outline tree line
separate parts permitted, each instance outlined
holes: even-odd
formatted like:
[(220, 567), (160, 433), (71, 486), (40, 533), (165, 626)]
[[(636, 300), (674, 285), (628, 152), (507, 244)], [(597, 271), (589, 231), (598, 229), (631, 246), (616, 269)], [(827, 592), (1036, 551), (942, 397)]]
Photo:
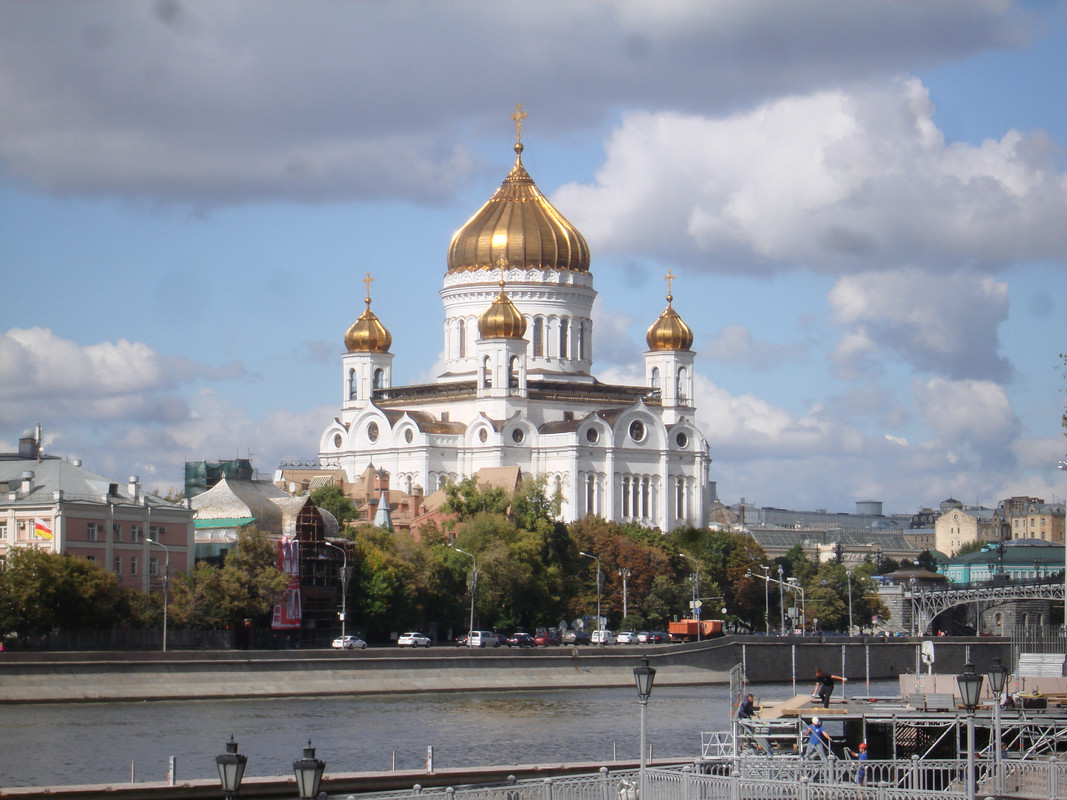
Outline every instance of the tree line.
[[(353, 509), (337, 488), (312, 493), (313, 502), (330, 510), (342, 523), (340, 535), (352, 541), (353, 555), (347, 601), (348, 627), (379, 639), (399, 630), (436, 628), (442, 637), (468, 629), (472, 587), (476, 628), (508, 631), (584, 623), (591, 630), (597, 607), (597, 558), (600, 566), (600, 607), (610, 629), (666, 629), (668, 621), (690, 616), (698, 563), (702, 618), (724, 619), (731, 629), (761, 631), (768, 618), (776, 628), (782, 595), (777, 586), (752, 575), (793, 578), (804, 591), (808, 618), (818, 617), (820, 631), (848, 629), (850, 582), (853, 620), (866, 629), (875, 615), (885, 620), (889, 614), (877, 596), (873, 576), (902, 566), (888, 559), (851, 565), (851, 577), (839, 561), (812, 562), (798, 546), (772, 561), (752, 538), (742, 533), (685, 527), (668, 532), (591, 516), (568, 525), (558, 521), (560, 498), (549, 493), (543, 480), (527, 479), (518, 490), (480, 489), (472, 478), (447, 487), (448, 523), (421, 529), (419, 536), (352, 523)], [(144, 593), (119, 587), (116, 576), (86, 559), (21, 548), (10, 552), (0, 576), (0, 634), (30, 642), (53, 631), (161, 627), (163, 612), (161, 592)], [(170, 576), (168, 623), (175, 629), (225, 629), (251, 619), (257, 627), (269, 625), (270, 611), (289, 580), (276, 567), (276, 550), (268, 534), (246, 527), (220, 567), (200, 561), (190, 573)], [(784, 593), (786, 607), (794, 605), (791, 591)]]

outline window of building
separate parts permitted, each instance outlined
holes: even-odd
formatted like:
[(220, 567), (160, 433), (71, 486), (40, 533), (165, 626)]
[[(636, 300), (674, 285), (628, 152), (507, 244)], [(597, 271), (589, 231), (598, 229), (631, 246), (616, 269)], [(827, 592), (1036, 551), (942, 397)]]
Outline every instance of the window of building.
[(545, 355), (544, 350), (544, 321), (541, 317), (534, 320), (533, 333), (533, 351), (534, 357), (542, 357)]
[(138, 557), (130, 557), (130, 575), (135, 577), (138, 573)]
[(378, 390), (384, 388), (384, 371), (380, 368), (376, 368), (373, 374), (373, 389)]
[(660, 387), (660, 372), (658, 367), (654, 367), (651, 371), (650, 380), (650, 387), (655, 389)]
[(578, 320), (575, 335), (576, 340), (577, 358), (581, 360), (585, 360), (585, 330), (584, 321)]
[(97, 541), (98, 535), (98, 530), (97, 523), (87, 523), (87, 541), (92, 542)]
[(458, 322), (458, 356), (461, 358), (465, 358), (467, 353), (466, 332), (466, 323), (464, 319), (460, 319)]
[(0, 522), (0, 539), (6, 540), (7, 536), (7, 522)]
[(114, 566), (113, 570), (116, 575), (122, 575), (122, 565), (120, 556), (115, 556), (113, 561)]
[(97, 557), (94, 555), (88, 555), (84, 557), (86, 558), (86, 560), (93, 564), (97, 563)]
[(482, 371), (482, 384), (483, 388), (492, 388), (492, 363), (490, 357), (486, 356), (483, 360)]
[(349, 399), (357, 399), (357, 382), (355, 369), (350, 369), (348, 375), (348, 381), (349, 391), (348, 393)]
[(130, 528), (131, 541), (135, 543), (143, 541), (144, 533), (143, 526), (134, 522)]
[(113, 523), (112, 529), (113, 541), (116, 542), (122, 542), (122, 533), (121, 524), (117, 523)]
[(153, 577), (158, 576), (159, 572), (158, 565), (158, 558), (153, 557), (149, 559), (148, 566), (148, 572), (149, 576)]
[(559, 337), (559, 354), (560, 358), (567, 358), (569, 355), (569, 321), (565, 319), (560, 320)]
[(165, 534), (165, 527), (154, 525), (150, 527), (150, 538), (158, 542), (162, 540), (161, 539)]
[(519, 387), (519, 360), (517, 356), (513, 356), (510, 361), (509, 370), (509, 387), (515, 389)]

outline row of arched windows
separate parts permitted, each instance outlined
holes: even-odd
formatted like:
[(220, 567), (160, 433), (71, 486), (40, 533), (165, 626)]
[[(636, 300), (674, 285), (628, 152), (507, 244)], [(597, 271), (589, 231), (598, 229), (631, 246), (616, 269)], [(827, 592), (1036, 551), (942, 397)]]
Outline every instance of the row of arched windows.
[[(531, 341), (530, 351), (533, 358), (555, 358), (583, 360), (587, 359), (587, 340), (591, 332), (591, 321), (564, 317), (550, 317), (538, 316), (529, 321)], [(474, 342), (477, 336), (477, 320), (472, 317), (454, 319), (449, 327), (449, 349), (456, 358), (466, 358), (472, 354)]]
[[(687, 400), (689, 396), (689, 375), (688, 371), (685, 367), (681, 367), (678, 372), (675, 384), (676, 397), (678, 401), (683, 402)], [(658, 367), (653, 367), (650, 374), (650, 388), (656, 389), (661, 388), (661, 374)]]
[[(348, 396), (350, 400), (355, 400), (360, 399), (359, 394), (357, 370), (353, 368), (349, 370), (347, 378), (348, 386)], [(385, 371), (381, 368), (375, 368), (372, 377), (372, 384), (371, 391), (386, 388)]]

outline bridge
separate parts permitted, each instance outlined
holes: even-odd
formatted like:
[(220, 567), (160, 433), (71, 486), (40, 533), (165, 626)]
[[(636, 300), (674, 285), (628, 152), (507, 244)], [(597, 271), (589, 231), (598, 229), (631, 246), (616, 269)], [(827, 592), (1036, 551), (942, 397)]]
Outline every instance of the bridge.
[(1016, 581), (1009, 583), (992, 582), (942, 588), (919, 584), (912, 582), (906, 595), (913, 603), (913, 618), (917, 623), (917, 633), (924, 634), (939, 614), (953, 607), (971, 604), (985, 604), (989, 606), (1020, 600), (1063, 600), (1065, 596), (1065, 583), (1059, 576), (1025, 581)]

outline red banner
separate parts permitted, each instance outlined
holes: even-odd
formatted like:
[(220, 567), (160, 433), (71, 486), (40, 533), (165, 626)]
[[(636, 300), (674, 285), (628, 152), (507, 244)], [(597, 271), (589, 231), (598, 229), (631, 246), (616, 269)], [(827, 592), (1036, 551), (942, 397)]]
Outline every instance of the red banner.
[(272, 629), (300, 629), (302, 613), (301, 605), (299, 556), (299, 542), (288, 537), (283, 537), (278, 543), (278, 560), (277, 565), (280, 570), (291, 576), (289, 585), (282, 597), (280, 602), (275, 605), (272, 624)]

